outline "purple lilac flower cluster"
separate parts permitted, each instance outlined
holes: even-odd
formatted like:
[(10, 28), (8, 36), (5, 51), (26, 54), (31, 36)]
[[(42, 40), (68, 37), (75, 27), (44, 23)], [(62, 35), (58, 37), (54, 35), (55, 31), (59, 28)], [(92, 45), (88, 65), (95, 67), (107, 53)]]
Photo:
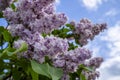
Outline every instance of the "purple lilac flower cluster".
[(99, 57), (96, 57), (92, 58), (88, 61), (87, 61), (83, 64), (88, 67), (91, 67), (93, 71), (89, 72), (87, 71), (83, 71), (82, 74), (84, 74), (87, 80), (96, 80), (96, 77), (97, 79), (100, 75), (99, 71), (96, 71), (96, 69), (100, 67), (101, 63), (103, 62), (103, 58)]
[(88, 50), (84, 48), (78, 47), (80, 48), (74, 49), (76, 50), (71, 50), (65, 53), (66, 54), (61, 54), (57, 56), (53, 59), (53, 63), (55, 67), (58, 67), (63, 69), (64, 70), (64, 74), (61, 80), (69, 80), (69, 73), (71, 73), (76, 72), (80, 64), (84, 64), (85, 62), (85, 60), (90, 59), (92, 55), (91, 56), (91, 51)]
[(91, 58), (92, 54), (91, 56), (91, 51), (88, 50), (84, 48), (80, 48), (80, 47), (74, 50), (71, 50), (65, 53), (66, 54), (61, 54), (56, 57), (53, 61), (54, 62), (54, 66), (58, 67), (63, 68), (64, 71), (68, 73), (71, 72), (75, 72), (78, 68), (79, 65), (84, 63), (85, 61), (86, 60), (90, 58)]
[(65, 24), (67, 20), (67, 18), (64, 13), (58, 13), (58, 15), (55, 11), (54, 5), (53, 2), (55, 0), (18, 0), (20, 1), (15, 4), (17, 5), (16, 8), (17, 8), (16, 11), (14, 11), (10, 8), (8, 8), (4, 11), (4, 15), (9, 22), (10, 26), (13, 26), (10, 29), (11, 32), (16, 34), (12, 34), (14, 35), (20, 35), (16, 33), (19, 31), (17, 30), (14, 31), (16, 32), (12, 32), (16, 26), (17, 25), (23, 25), (24, 27), (24, 29), (26, 29), (32, 32), (32, 33), (36, 33), (34, 32), (39, 31), (39, 33), (50, 33), (53, 29), (57, 29), (61, 26)]
[(8, 7), (11, 0), (0, 0), (0, 13), (3, 9), (4, 11), (6, 7)]
[[(26, 42), (29, 44), (28, 51), (24, 52), (22, 56), (27, 58), (31, 58), (36, 60), (40, 62), (41, 63), (45, 62), (44, 61), (44, 57), (47, 56), (49, 56), (49, 58), (55, 58), (53, 57), (59, 54), (61, 54), (67, 52), (67, 51), (69, 47), (67, 39), (64, 39), (52, 36), (53, 35), (49, 36), (45, 37), (45, 38), (42, 36), (37, 32), (32, 36), (30, 37), (32, 38), (26, 38)], [(19, 41), (15, 41), (14, 44), (15, 46), (13, 47), (17, 48), (21, 46), (20, 45), (23, 41), (21, 40), (17, 40)]]
[[(90, 66), (94, 67), (95, 69), (96, 70), (102, 61), (102, 59), (94, 58), (95, 59), (90, 59), (92, 55), (90, 51), (84, 48), (79, 47), (78, 49), (68, 51), (69, 46), (68, 44), (68, 40), (53, 36), (53, 35), (48, 36), (44, 37), (43, 38), (42, 33), (51, 33), (52, 30), (60, 28), (60, 27), (66, 23), (67, 19), (67, 18), (64, 13), (59, 13), (58, 15), (55, 11), (55, 7), (53, 3), (56, 0), (19, 0), (16, 4), (16, 9), (15, 11), (10, 8), (8, 8), (4, 11), (4, 15), (7, 20), (8, 20), (9, 24), (8, 29), (14, 37), (15, 36), (19, 36), (20, 38), (20, 40), (14, 42), (14, 46), (15, 48), (19, 48), (21, 43), (26, 42), (28, 45), (28, 50), (21, 55), (18, 55), (24, 57), (25, 57), (29, 59), (30, 58), (37, 60), (39, 63), (43, 63), (44, 61), (44, 57), (47, 56), (52, 60), (54, 66), (57, 67), (61, 68), (64, 70), (64, 74), (61, 80), (69, 80), (69, 75), (67, 74), (75, 72), (80, 64), (85, 64), (87, 59), (89, 62), (85, 65), (89, 67)], [(81, 19), (80, 23), (71, 22), (72, 25), (75, 26), (75, 30), (72, 32), (75, 34), (79, 34), (80, 36), (79, 42), (83, 45), (87, 44), (88, 40), (89, 39), (93, 39), (95, 35), (99, 34), (102, 30), (106, 28), (106, 24), (92, 24), (89, 20), (85, 19)], [(97, 72), (89, 72), (89, 75), (88, 73), (84, 71), (83, 73), (87, 78), (88, 80), (94, 80), (98, 74)]]
[(80, 36), (79, 42), (82, 46), (87, 44), (89, 39), (92, 40), (94, 39), (95, 35), (97, 35), (102, 31), (107, 28), (105, 27), (107, 26), (106, 23), (98, 24), (94, 24), (89, 20), (84, 18), (82, 19), (81, 19), (79, 23), (74, 23), (76, 22), (72, 21), (69, 23), (75, 27), (75, 31), (74, 29), (73, 34), (76, 34)]

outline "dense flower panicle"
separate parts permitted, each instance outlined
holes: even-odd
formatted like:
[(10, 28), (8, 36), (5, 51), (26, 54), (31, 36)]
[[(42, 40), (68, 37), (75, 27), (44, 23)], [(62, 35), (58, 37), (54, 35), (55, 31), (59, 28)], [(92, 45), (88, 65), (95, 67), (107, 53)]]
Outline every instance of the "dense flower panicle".
[(105, 30), (107, 25), (105, 23), (99, 24), (92, 24), (92, 22), (90, 20), (86, 19), (81, 19), (79, 23), (76, 23), (73, 21), (69, 23), (75, 27), (75, 30), (73, 32), (74, 34), (78, 34), (80, 36), (79, 43), (82, 45), (86, 45), (87, 44), (89, 39), (92, 40), (94, 39), (95, 35), (98, 35), (102, 30), (103, 32), (104, 28)]
[[(50, 33), (52, 30), (57, 29), (66, 23), (67, 19), (67, 18), (64, 13), (60, 13), (58, 14), (56, 13), (54, 8), (55, 8), (54, 4), (53, 3), (54, 0), (42, 0), (44, 1), (40, 0), (22, 0), (18, 1), (16, 8), (17, 8), (16, 11), (14, 11), (10, 8), (7, 8), (4, 12), (4, 14), (5, 18), (10, 22), (8, 23), (14, 27), (10, 27), (13, 28), (14, 28), (16, 27), (12, 25), (15, 24), (13, 25), (18, 24), (23, 24), (24, 28), (24, 29), (28, 29), (29, 30), (33, 33), (37, 31), (40, 33)], [(17, 30), (16, 32), (18, 32)]]
[(13, 0), (0, 0), (0, 13), (3, 9), (4, 10), (11, 4), (9, 3)]
[(101, 63), (103, 62), (103, 58), (99, 57), (94, 57), (96, 58), (91, 58), (88, 63), (87, 65), (91, 67), (94, 67), (95, 69), (100, 67)]
[(93, 28), (92, 27), (92, 31), (93, 35), (98, 35), (99, 33), (100, 32), (104, 30), (105, 28), (106, 30), (106, 25), (107, 27), (106, 23), (101, 23), (103, 24), (95, 24)]
[(42, 8), (45, 7), (50, 4), (54, 2), (56, 0), (19, 0), (18, 5), (18, 9), (25, 10), (33, 8), (38, 8), (36, 9), (41, 11)]
[(85, 74), (86, 80), (96, 80), (96, 77), (97, 79), (100, 75), (101, 74), (97, 71), (90, 72), (84, 71), (82, 73), (84, 76)]
[[(23, 36), (24, 26), (21, 24), (16, 24), (8, 26), (8, 30), (11, 32), (12, 36), (19, 36), (19, 37)], [(13, 27), (15, 28), (10, 28)], [(16, 31), (17, 31), (17, 32), (16, 33)], [(24, 37), (25, 37), (25, 36), (24, 35)]]
[[(31, 38), (29, 38), (31, 37), (22, 39), (27, 42), (29, 45), (28, 52), (25, 52), (23, 56), (27, 58), (31, 58), (36, 60), (40, 62), (40, 63), (44, 62), (44, 58), (45, 56), (49, 56), (49, 58), (55, 58), (53, 57), (59, 54), (67, 52), (67, 51), (69, 47), (67, 39), (63, 39), (56, 37), (52, 36), (48, 36), (44, 38), (37, 32), (34, 34), (32, 34)], [(17, 45), (16, 43), (15, 47)]]
[(51, 4), (49, 5), (41, 10), (44, 10), (42, 11), (48, 14), (54, 14), (56, 9), (55, 10), (54, 4)]
[(82, 71), (82, 74), (84, 74), (87, 80), (96, 80), (96, 77), (97, 79), (100, 75), (100, 72), (95, 70), (100, 67), (101, 63), (103, 62), (103, 58), (99, 57), (96, 57), (92, 58), (84, 63), (85, 66), (90, 67), (94, 70), (90, 72), (86, 71)]
[(77, 69), (79, 65), (79, 64), (83, 64), (85, 60), (91, 58), (91, 51), (88, 50), (83, 48), (77, 48), (77, 49), (69, 51), (64, 54), (59, 55), (53, 60), (54, 66), (59, 67), (64, 69), (64, 71), (69, 72), (75, 72)]
[(34, 22), (30, 23), (29, 28), (30, 26), (30, 29), (34, 32), (39, 31), (41, 33), (50, 33), (53, 29), (57, 29), (64, 24), (66, 24), (64, 23), (68, 20), (67, 19), (63, 13), (59, 14), (53, 15), (55, 14), (47, 16), (46, 16), (40, 19), (36, 19)]
[(63, 53), (67, 52), (67, 51), (69, 47), (67, 39), (62, 39), (57, 37), (51, 36), (47, 36), (45, 39), (45, 43), (43, 44), (47, 47), (47, 51), (50, 53), (48, 54), (52, 56), (58, 53)]
[(17, 5), (16, 8), (17, 8), (16, 11), (14, 11), (10, 8), (8, 8), (4, 11), (4, 15), (7, 20), (9, 21), (9, 25), (8, 28), (10, 32), (11, 32), (13, 36), (18, 36), (24, 41), (28, 43), (28, 51), (23, 54), (24, 57), (28, 58), (32, 58), (39, 61), (41, 64), (44, 60), (44, 56), (49, 55), (47, 56), (51, 57), (59, 53), (63, 53), (66, 52), (68, 48), (68, 44), (67, 40), (52, 36), (48, 36), (45, 38), (42, 37), (40, 33), (50, 33), (53, 29), (57, 29), (66, 23), (67, 19), (67, 18), (64, 13), (59, 13), (58, 15), (55, 11), (55, 7), (53, 3), (54, 0), (20, 0), (15, 4)]

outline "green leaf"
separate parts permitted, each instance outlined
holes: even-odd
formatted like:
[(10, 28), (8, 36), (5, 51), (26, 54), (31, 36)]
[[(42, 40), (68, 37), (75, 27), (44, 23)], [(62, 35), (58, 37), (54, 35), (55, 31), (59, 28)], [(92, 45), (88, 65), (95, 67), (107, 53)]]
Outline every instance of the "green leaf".
[(17, 49), (9, 47), (7, 48), (6, 48), (0, 56), (0, 57), (7, 56), (12, 56), (13, 55), (15, 50)]
[(34, 71), (33, 70), (31, 67), (30, 65), (28, 68), (28, 73), (29, 71), (32, 77), (32, 80), (39, 80), (39, 74)]
[(64, 72), (60, 69), (53, 67), (52, 67), (48, 64), (40, 64), (36, 62), (33, 60), (31, 60), (31, 65), (33, 70), (37, 73), (47, 77), (53, 80), (58, 80), (62, 77), (63, 73)]
[(3, 34), (3, 38), (4, 36), (5, 41), (10, 42), (12, 42), (12, 36), (8, 31), (7, 29), (4, 29)]
[(69, 43), (69, 49), (67, 50), (73, 50), (79, 47), (76, 45), (75, 46), (73, 42), (71, 43)]
[(92, 71), (94, 70), (90, 67), (87, 67), (82, 64), (80, 64), (82, 65), (78, 66), (84, 70), (88, 71)]
[(60, 30), (56, 30), (52, 31), (53, 36), (54, 35), (56, 35), (60, 34)]
[(2, 26), (0, 26), (0, 33), (4, 31), (4, 27)]
[(86, 79), (85, 75), (81, 74), (80, 76), (80, 80), (86, 80)]
[(40, 64), (33, 60), (31, 60), (31, 64), (33, 71), (34, 71), (39, 74), (45, 76), (49, 78), (51, 78), (51, 77), (48, 70), (48, 65), (46, 64)]
[(21, 76), (21, 72), (17, 70), (16, 66), (15, 68), (12, 69), (12, 75), (14, 80), (20, 80)]
[(49, 74), (51, 75), (52, 79), (53, 80), (58, 80), (62, 77), (63, 73), (63, 71), (62, 70), (58, 68), (52, 67), (47, 64), (49, 67)]
[(20, 48), (18, 49), (13, 48), (9, 46), (9, 47), (4, 50), (2, 54), (0, 54), (0, 57), (4, 56), (8, 55), (6, 56), (11, 56), (17, 53), (23, 52), (27, 50), (28, 49), (28, 45), (24, 42), (25, 43), (22, 43)]
[(70, 24), (66, 24), (66, 26), (70, 28), (72, 30), (76, 29), (75, 28), (74, 26)]
[(13, 3), (9, 6), (14, 10), (12, 11), (16, 11), (16, 7), (14, 3)]
[(0, 12), (0, 18), (3, 18), (3, 14), (4, 13)]
[(62, 28), (61, 31), (65, 33), (69, 32), (71, 30), (67, 28)]
[(0, 26), (0, 35), (2, 35), (4, 40), (8, 42), (12, 42), (12, 36), (9, 31), (2, 26)]

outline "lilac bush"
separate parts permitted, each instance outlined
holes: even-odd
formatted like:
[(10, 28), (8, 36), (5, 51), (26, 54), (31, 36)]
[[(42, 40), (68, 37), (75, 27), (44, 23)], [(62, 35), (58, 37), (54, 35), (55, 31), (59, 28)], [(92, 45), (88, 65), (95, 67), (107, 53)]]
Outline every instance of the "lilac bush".
[[(106, 25), (105, 23), (99, 24), (93, 24), (90, 20), (82, 18), (79, 23), (72, 21), (68, 23), (69, 27), (64, 25), (67, 24), (67, 16), (63, 13), (57, 13), (55, 10), (55, 6), (54, 4), (55, 0), (17, 0), (19, 1), (14, 3), (15, 7), (16, 6), (14, 9), (9, 7), (4, 10), (3, 13), (9, 24), (7, 28), (12, 35), (13, 37), (18, 36), (18, 40), (14, 41), (12, 46), (16, 49), (20, 48), (20, 47), (24, 42), (28, 44), (28, 49), (24, 52), (17, 52), (17, 57), (21, 58), (25, 58), (29, 60), (34, 60), (38, 62), (39, 64), (43, 64), (46, 63), (46, 55), (49, 59), (48, 63), (52, 66), (56, 68), (59, 68), (63, 70), (63, 74), (61, 78), (59, 79), (64, 80), (71, 80), (75, 79), (85, 80), (95, 80), (98, 76), (99, 78), (99, 71), (96, 71), (97, 67), (98, 69), (101, 63), (102, 63), (103, 59), (99, 57), (92, 58), (92, 51), (89, 50), (84, 47), (84, 45), (87, 45), (89, 40), (93, 40), (96, 35), (97, 35), (105, 29), (106, 29)], [(71, 48), (70, 43), (70, 37), (74, 40), (78, 40), (78, 43), (74, 42), (78, 45), (73, 49)], [(59, 31), (63, 31), (60, 33), (64, 33), (67, 35), (73, 34), (71, 36), (63, 38), (64, 35), (60, 36)], [(85, 76), (85, 79), (83, 79), (79, 76), (78, 75), (82, 75), (81, 74)], [(71, 78), (75, 74), (77, 74), (77, 76), (75, 75), (73, 79)], [(73, 28), (71, 30), (69, 26), (70, 26), (74, 27)], [(88, 68), (92, 68), (92, 70), (86, 69)], [(53, 32), (58, 29), (58, 32)], [(50, 76), (46, 74), (45, 76), (49, 77)], [(79, 71), (79, 74), (76, 73)]]

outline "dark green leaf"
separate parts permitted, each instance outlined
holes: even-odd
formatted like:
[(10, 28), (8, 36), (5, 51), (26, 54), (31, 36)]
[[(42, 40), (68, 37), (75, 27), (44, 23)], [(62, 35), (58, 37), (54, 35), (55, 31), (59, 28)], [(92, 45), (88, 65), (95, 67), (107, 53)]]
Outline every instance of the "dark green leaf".
[(0, 12), (0, 18), (3, 18), (3, 14), (4, 13)]
[(2, 26), (0, 26), (0, 33), (4, 31), (4, 27)]
[(13, 3), (9, 6), (15, 11), (16, 11), (16, 7), (14, 3)]
[(56, 35), (60, 34), (60, 30), (56, 30), (52, 31), (53, 36), (54, 35)]
[(15, 68), (13, 69), (12, 70), (12, 75), (14, 80), (20, 80), (21, 76), (21, 72), (19, 71)]
[(70, 24), (66, 24), (66, 26), (70, 28), (72, 30), (76, 29), (75, 28), (74, 26)]

